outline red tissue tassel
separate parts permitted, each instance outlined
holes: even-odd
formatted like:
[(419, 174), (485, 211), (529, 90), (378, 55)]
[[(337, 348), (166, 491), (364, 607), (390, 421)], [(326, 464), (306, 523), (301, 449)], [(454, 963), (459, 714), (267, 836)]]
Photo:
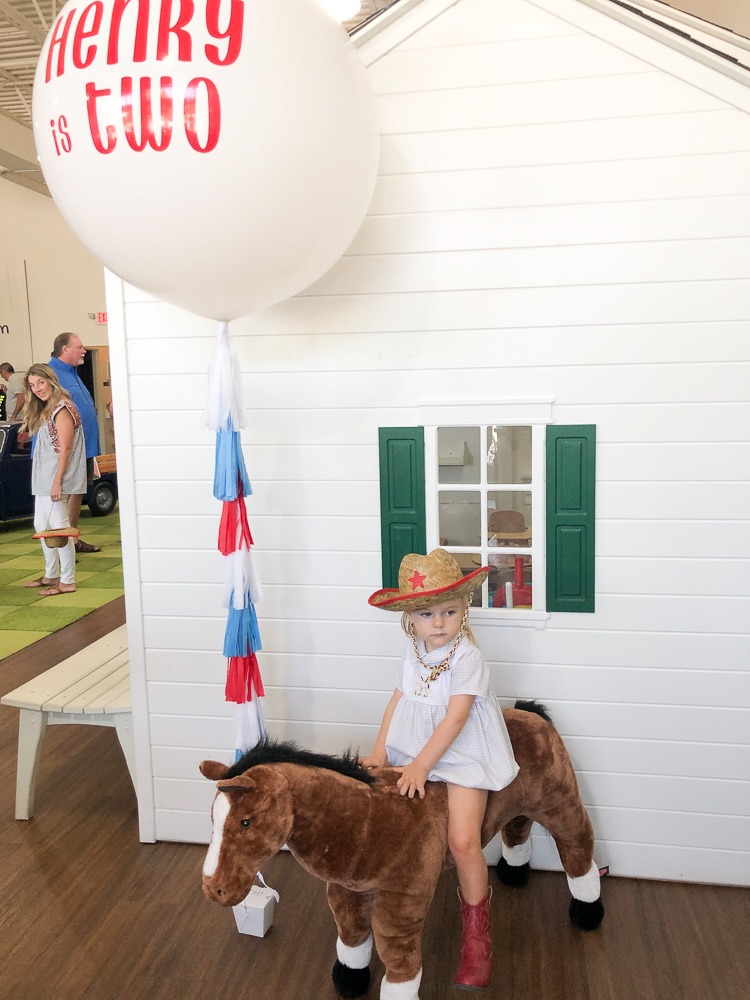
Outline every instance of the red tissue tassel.
[[(231, 501), (223, 501), (221, 518), (218, 539), (218, 547), (221, 554), (226, 556), (242, 548), (243, 544), (249, 549), (253, 542), (249, 527), (244, 499), (240, 485), (236, 499)], [(237, 534), (238, 520), (240, 525), (240, 537), (238, 542)]]
[(229, 658), (225, 695), (226, 700), (240, 704), (252, 700), (253, 690), (256, 696), (264, 696), (264, 691), (257, 659), (255, 653), (251, 653), (246, 656)]

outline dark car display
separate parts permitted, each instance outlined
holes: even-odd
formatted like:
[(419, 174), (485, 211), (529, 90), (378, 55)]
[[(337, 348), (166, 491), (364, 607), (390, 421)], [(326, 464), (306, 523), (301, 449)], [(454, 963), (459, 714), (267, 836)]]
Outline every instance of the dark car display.
[[(34, 511), (34, 498), (31, 492), (31, 472), (32, 462), (30, 441), (19, 441), (20, 425), (0, 422), (0, 521), (32, 516)], [(112, 513), (118, 500), (117, 474), (113, 455), (100, 458), (100, 477), (94, 480), (84, 499), (93, 516), (104, 516)]]

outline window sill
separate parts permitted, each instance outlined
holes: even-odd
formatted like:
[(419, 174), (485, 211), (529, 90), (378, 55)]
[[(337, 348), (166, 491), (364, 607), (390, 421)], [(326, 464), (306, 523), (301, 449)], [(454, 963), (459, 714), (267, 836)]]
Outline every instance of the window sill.
[(517, 611), (500, 609), (472, 608), (470, 612), (470, 622), (478, 625), (497, 624), (526, 627), (544, 628), (546, 622), (551, 616), (551, 612), (539, 610)]

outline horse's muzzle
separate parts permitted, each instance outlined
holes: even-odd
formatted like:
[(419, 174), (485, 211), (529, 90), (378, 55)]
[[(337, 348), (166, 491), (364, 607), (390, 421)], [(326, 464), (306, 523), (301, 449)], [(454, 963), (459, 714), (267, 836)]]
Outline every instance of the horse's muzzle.
[(203, 876), (203, 890), (206, 897), (211, 901), (225, 907), (237, 905), (243, 900), (250, 889), (241, 890), (234, 886), (223, 885), (214, 878), (208, 878)]

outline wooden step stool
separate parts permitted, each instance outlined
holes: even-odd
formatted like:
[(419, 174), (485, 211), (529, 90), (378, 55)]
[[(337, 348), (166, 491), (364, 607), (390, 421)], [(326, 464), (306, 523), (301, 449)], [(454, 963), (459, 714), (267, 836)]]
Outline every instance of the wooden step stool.
[(15, 818), (28, 821), (33, 815), (36, 777), (46, 725), (75, 724), (115, 727), (134, 787), (136, 783), (127, 637), (124, 625), (2, 697), (2, 704), (20, 708)]

